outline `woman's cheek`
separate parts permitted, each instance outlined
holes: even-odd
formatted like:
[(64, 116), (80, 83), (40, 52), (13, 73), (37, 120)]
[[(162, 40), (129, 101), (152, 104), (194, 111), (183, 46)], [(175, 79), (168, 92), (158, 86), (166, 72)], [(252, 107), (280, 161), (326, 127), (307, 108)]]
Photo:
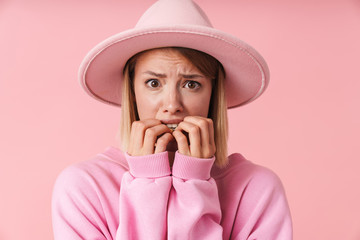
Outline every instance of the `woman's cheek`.
[(158, 99), (156, 96), (149, 94), (142, 94), (137, 100), (137, 106), (138, 112), (140, 119), (144, 119), (155, 118), (157, 111), (159, 103), (158, 104)]
[(191, 116), (197, 116), (206, 117), (208, 116), (209, 100), (206, 98), (193, 98), (195, 99), (188, 98), (188, 100), (186, 104), (187, 106), (187, 108)]

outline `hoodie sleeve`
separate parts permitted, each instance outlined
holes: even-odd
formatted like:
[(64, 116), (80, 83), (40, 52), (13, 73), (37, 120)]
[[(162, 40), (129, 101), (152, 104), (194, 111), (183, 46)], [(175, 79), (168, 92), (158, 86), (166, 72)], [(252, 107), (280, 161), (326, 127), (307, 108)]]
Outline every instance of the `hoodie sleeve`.
[(105, 168), (101, 167), (98, 161), (90, 162), (88, 161), (82, 164), (68, 167), (58, 176), (53, 190), (52, 207), (53, 228), (55, 240), (111, 240), (116, 239), (120, 240), (129, 239), (166, 239), (167, 225), (167, 207), (171, 183), (170, 169), (167, 152), (138, 157), (125, 156), (128, 162), (129, 169), (121, 169), (116, 165), (107, 164)]
[(221, 218), (221, 211), (216, 182), (210, 175), (210, 171), (215, 159), (214, 157), (209, 159), (195, 158), (183, 155), (177, 152), (175, 156), (175, 159), (172, 171), (172, 183), (173, 187), (170, 192), (168, 214), (168, 239), (201, 239), (208, 240), (212, 239), (217, 240), (222, 239), (222, 228), (220, 224)]
[(168, 154), (166, 151), (161, 153), (136, 157), (125, 155), (129, 165), (129, 172), (125, 173), (122, 179), (120, 192), (119, 219), (120, 223), (116, 237), (117, 240), (130, 239), (166, 239), (167, 229), (167, 209), (169, 194), (171, 187), (171, 174), (169, 165)]

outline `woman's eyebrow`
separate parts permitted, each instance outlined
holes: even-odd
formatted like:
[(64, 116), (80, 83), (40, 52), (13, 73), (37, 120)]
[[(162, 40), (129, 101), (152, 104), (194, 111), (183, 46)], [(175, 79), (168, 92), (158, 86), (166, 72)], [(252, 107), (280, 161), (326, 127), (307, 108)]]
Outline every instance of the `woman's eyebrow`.
[(165, 78), (166, 76), (166, 74), (158, 73), (151, 71), (148, 71), (144, 72), (144, 74), (148, 74), (159, 78)]
[[(178, 75), (184, 78), (190, 79), (203, 78), (204, 78), (204, 76), (199, 74), (185, 74), (179, 73)], [(159, 78), (163, 78), (167, 77), (167, 75), (162, 73), (158, 73), (151, 71), (145, 71), (144, 74), (148, 74)]]
[(195, 74), (178, 74), (184, 78), (190, 79), (203, 78), (205, 77), (203, 75)]

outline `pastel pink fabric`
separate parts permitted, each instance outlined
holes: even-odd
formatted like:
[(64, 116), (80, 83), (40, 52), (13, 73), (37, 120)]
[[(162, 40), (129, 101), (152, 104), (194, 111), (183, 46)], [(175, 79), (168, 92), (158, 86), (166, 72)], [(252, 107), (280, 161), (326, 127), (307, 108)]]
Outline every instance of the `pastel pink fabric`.
[(67, 168), (58, 176), (53, 193), (52, 209), (54, 236), (56, 240), (99, 239), (200, 239), (273, 240), (292, 240), (292, 223), (289, 208), (282, 184), (278, 177), (270, 170), (252, 163), (239, 154), (232, 154), (229, 158), (229, 165), (221, 170), (213, 165), (215, 159), (198, 159), (176, 153), (172, 170), (169, 165), (167, 152), (139, 157), (133, 157), (122, 153), (118, 148), (110, 147), (102, 153), (87, 161), (78, 163)]
[(254, 48), (237, 37), (212, 27), (211, 23), (203, 10), (193, 0), (159, 0), (154, 3), (141, 17), (135, 27), (116, 34), (106, 39), (91, 49), (83, 60), (79, 70), (78, 78), (83, 89), (92, 97), (102, 102), (119, 107), (122, 100), (121, 89), (123, 76), (120, 74), (129, 58), (142, 51), (162, 47), (182, 47), (194, 49), (204, 52), (214, 57), (223, 65), (226, 75), (225, 87), (227, 104), (228, 109), (247, 104), (258, 98), (265, 90), (269, 83), (270, 73), (265, 60)]

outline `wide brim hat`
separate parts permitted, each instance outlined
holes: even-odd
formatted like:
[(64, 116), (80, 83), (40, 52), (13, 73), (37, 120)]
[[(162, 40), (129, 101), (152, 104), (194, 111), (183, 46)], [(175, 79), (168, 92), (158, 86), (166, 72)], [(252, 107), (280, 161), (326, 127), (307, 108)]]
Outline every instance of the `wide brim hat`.
[(91, 50), (84, 59), (79, 69), (79, 78), (81, 85), (87, 93), (96, 99), (115, 106), (121, 106), (121, 91), (123, 75), (123, 69), (128, 59), (137, 53), (149, 49), (165, 47), (184, 47), (202, 51), (216, 58), (224, 67), (226, 76), (225, 81), (225, 94), (228, 108), (234, 108), (251, 102), (260, 96), (267, 87), (269, 80), (269, 72), (267, 64), (261, 55), (251, 46), (234, 36), (214, 28), (206, 15), (197, 4), (190, 0), (159, 0), (144, 13), (134, 28), (114, 35), (100, 43)]

